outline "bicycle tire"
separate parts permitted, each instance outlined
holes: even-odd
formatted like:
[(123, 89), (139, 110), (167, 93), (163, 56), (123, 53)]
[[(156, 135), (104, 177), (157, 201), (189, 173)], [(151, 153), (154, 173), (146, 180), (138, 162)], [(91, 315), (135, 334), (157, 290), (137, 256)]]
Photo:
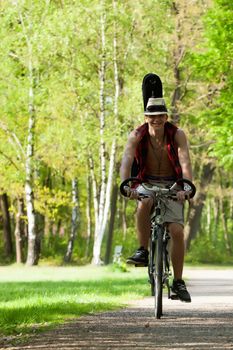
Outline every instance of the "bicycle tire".
[(155, 294), (155, 280), (154, 276), (155, 270), (155, 263), (154, 259), (155, 255), (155, 242), (152, 241), (152, 238), (150, 238), (150, 243), (149, 256), (148, 273), (149, 277), (149, 281), (151, 288), (151, 296), (154, 296)]
[(162, 315), (162, 304), (163, 284), (163, 279), (162, 281), (163, 273), (163, 228), (160, 226), (157, 227), (157, 233), (155, 257), (155, 318), (160, 319)]
[(166, 285), (167, 289), (168, 297), (170, 300), (171, 293), (170, 280), (169, 282), (170, 272), (170, 259), (168, 249), (168, 241), (166, 240), (164, 241), (163, 242), (163, 285)]

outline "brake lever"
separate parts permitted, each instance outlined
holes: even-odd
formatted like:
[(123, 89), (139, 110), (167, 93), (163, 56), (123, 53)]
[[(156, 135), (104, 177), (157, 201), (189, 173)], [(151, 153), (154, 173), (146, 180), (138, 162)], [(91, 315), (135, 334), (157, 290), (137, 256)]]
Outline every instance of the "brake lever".
[[(176, 195), (172, 196), (167, 197), (175, 201), (178, 201), (178, 197), (177, 199)], [(189, 200), (190, 199), (189, 195), (185, 195), (185, 200)]]

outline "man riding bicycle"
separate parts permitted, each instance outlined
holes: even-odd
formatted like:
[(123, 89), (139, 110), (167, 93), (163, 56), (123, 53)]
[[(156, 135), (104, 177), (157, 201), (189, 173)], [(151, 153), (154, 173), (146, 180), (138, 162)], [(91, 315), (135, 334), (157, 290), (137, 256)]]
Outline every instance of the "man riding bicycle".
[[(183, 177), (192, 181), (192, 170), (187, 140), (184, 131), (168, 122), (167, 109), (163, 98), (155, 98), (151, 97), (148, 101), (146, 108), (144, 112), (145, 118), (145, 123), (130, 133), (123, 156), (120, 172), (122, 182), (130, 177), (132, 166), (135, 158), (138, 166), (138, 173), (137, 177), (145, 182), (150, 182), (162, 187), (172, 184), (176, 180)], [(173, 267), (174, 277), (172, 287), (172, 291), (178, 295), (180, 301), (191, 302), (191, 298), (182, 279), (185, 249), (184, 238), (184, 207), (185, 193), (181, 188), (177, 193), (177, 201), (169, 200), (165, 203), (164, 223), (168, 226), (169, 232), (171, 239), (171, 259)], [(140, 199), (137, 203), (136, 222), (137, 233), (140, 246), (138, 250), (132, 256), (127, 259), (127, 263), (137, 265), (148, 265), (148, 246), (150, 234), (150, 215), (154, 202), (152, 193), (145, 193), (145, 189), (141, 185), (133, 189), (129, 187), (125, 188), (127, 195), (130, 199), (138, 199), (138, 193), (150, 194), (149, 198)]]

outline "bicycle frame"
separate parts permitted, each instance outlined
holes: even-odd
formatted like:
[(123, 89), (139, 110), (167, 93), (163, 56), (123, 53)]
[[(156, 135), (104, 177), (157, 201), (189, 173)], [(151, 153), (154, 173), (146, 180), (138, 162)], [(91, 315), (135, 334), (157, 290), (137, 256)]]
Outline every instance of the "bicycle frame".
[(162, 219), (161, 214), (161, 203), (159, 198), (157, 204), (151, 216), (151, 231), (148, 269), (149, 281), (151, 285), (151, 293), (155, 298), (155, 316), (158, 320), (162, 315), (162, 301), (163, 287), (166, 286), (168, 290), (168, 299), (171, 296), (170, 289), (169, 279), (171, 275), (170, 268), (170, 260), (168, 250), (168, 242), (170, 238), (167, 231), (166, 227), (161, 223)]

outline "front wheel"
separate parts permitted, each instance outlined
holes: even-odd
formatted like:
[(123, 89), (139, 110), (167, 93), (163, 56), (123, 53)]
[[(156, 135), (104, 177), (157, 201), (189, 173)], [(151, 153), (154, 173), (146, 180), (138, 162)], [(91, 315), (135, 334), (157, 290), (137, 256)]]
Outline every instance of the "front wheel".
[(155, 262), (155, 271), (154, 275), (155, 283), (155, 317), (159, 320), (162, 315), (162, 303), (163, 283), (162, 279), (163, 271), (163, 228), (159, 226), (158, 226), (156, 232), (157, 237), (156, 241)]
[(151, 296), (154, 296), (155, 294), (155, 277), (154, 279), (155, 273), (155, 260), (154, 262), (155, 256), (155, 243), (152, 239), (152, 237), (151, 236), (150, 243), (149, 257), (148, 272), (149, 281), (151, 288)]

